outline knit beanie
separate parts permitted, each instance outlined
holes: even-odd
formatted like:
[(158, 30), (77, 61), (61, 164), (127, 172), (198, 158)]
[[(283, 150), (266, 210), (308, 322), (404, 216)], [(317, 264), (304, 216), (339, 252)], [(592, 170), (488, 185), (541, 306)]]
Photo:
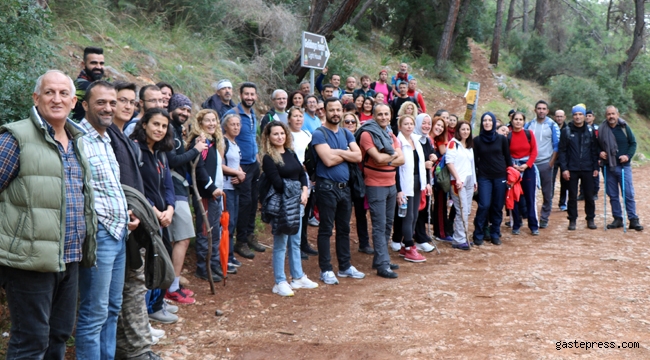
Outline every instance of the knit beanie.
[(168, 110), (171, 114), (175, 109), (179, 108), (186, 107), (191, 110), (192, 104), (192, 103), (188, 97), (182, 94), (179, 93), (173, 94), (169, 101)]

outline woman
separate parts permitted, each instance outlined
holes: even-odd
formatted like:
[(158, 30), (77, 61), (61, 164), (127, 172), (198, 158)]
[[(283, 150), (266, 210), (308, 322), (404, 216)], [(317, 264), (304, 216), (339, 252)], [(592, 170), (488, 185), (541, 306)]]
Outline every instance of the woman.
[(167, 109), (168, 107), (169, 101), (174, 93), (174, 91), (171, 85), (167, 83), (163, 82), (160, 82), (155, 85), (160, 89), (162, 95), (164, 108)]
[(450, 173), (451, 184), (452, 188), (451, 195), (456, 211), (460, 216), (455, 217), (454, 226), (454, 231), (452, 247), (457, 249), (466, 250), (470, 250), (470, 245), (468, 240), (466, 231), (468, 228), (469, 215), (471, 211), (473, 194), (477, 187), (473, 148), (473, 141), (470, 124), (465, 121), (460, 121), (457, 125), (454, 138), (449, 143), (448, 150), (446, 156), (446, 165)]
[(360, 116), (360, 114), (363, 110), (363, 105), (366, 98), (365, 95), (361, 94), (360, 94), (356, 96), (354, 100), (354, 103), (357, 109), (357, 113), (356, 111), (357, 116)]
[[(166, 157), (164, 153), (174, 148), (173, 134), (171, 128), (171, 119), (167, 111), (161, 108), (153, 108), (145, 112), (143, 116), (136, 124), (130, 138), (136, 142), (141, 154), (141, 161), (140, 170), (145, 191), (144, 195), (151, 204), (162, 229), (163, 240), (167, 249), (171, 253), (171, 241), (170, 234), (167, 228), (171, 223), (174, 211), (175, 197), (170, 171)], [(156, 319), (164, 318), (169, 319), (177, 318), (176, 315), (170, 314), (163, 308), (165, 291), (161, 289), (148, 290), (146, 297), (149, 316)], [(181, 288), (181, 292), (188, 297), (192, 296)]]
[(398, 113), (398, 118), (403, 115), (410, 115), (414, 117), (417, 115), (417, 107), (415, 103), (410, 101), (406, 101), (401, 105), (399, 110)]
[(224, 175), (223, 190), (226, 195), (226, 207), (230, 215), (228, 227), (229, 233), (229, 257), (228, 261), (229, 271), (231, 267), (241, 267), (242, 263), (237, 260), (234, 256), (234, 235), (238, 218), (239, 207), (238, 207), (240, 195), (238, 185), (245, 181), (246, 174), (242, 169), (240, 165), (241, 155), (240, 149), (235, 139), (239, 135), (241, 128), (241, 120), (238, 114), (232, 113), (225, 115), (221, 124), (224, 135), (224, 162), (222, 165), (222, 171)]
[[(197, 211), (200, 207), (196, 194), (193, 194), (193, 206), (197, 215), (195, 219), (195, 225), (197, 230), (195, 243), (196, 251), (196, 277), (207, 281), (207, 265), (212, 270), (212, 274), (223, 276), (219, 259), (219, 248), (221, 228), (220, 221), (222, 210), (221, 198), (223, 187), (223, 171), (222, 167), (224, 147), (223, 139), (217, 113), (211, 109), (204, 109), (199, 112), (193, 121), (189, 137), (188, 149), (193, 148), (198, 141), (206, 141), (208, 148), (199, 155), (199, 161), (196, 167), (196, 181), (205, 211), (207, 211), (209, 224), (205, 224), (203, 215)], [(212, 250), (211, 259), (207, 259), (208, 247), (207, 230), (208, 226), (212, 228), (211, 232), (212, 238)], [(229, 272), (236, 272), (236, 267), (230, 267)]]
[[(399, 167), (396, 176), (397, 199), (398, 207), (403, 207), (406, 203), (406, 216), (402, 217), (395, 217), (394, 234), (398, 234), (398, 241), (402, 243), (399, 256), (404, 256), (405, 261), (416, 262), (422, 262), (427, 261), (425, 257), (418, 253), (413, 238), (415, 226), (417, 221), (421, 195), (423, 190), (427, 190), (428, 195), (430, 188), (426, 181), (425, 158), (421, 145), (419, 141), (419, 136), (413, 133), (415, 126), (415, 116), (405, 114), (400, 117), (398, 121), (398, 126), (400, 130), (398, 137), (402, 146), (402, 151), (404, 155), (405, 163)], [(396, 242), (394, 238), (392, 242)]]
[(304, 107), (304, 95), (299, 91), (295, 91), (289, 95), (288, 101), (287, 108), (296, 107), (303, 109)]
[[(359, 243), (359, 247), (358, 251), (366, 254), (373, 255), (375, 250), (370, 245), (370, 239), (368, 231), (368, 226), (366, 213), (367, 211), (367, 205), (365, 197), (356, 197), (352, 197), (356, 222), (356, 230)], [(356, 131), (360, 126), (360, 123), (357, 117), (354, 113), (345, 113), (342, 120), (339, 125), (349, 130), (354, 135)]]
[[(453, 207), (448, 214), (447, 208), (448, 206), (448, 194), (437, 186), (433, 187), (433, 204), (432, 219), (434, 227), (434, 237), (441, 241), (445, 241), (449, 242), (453, 241), (453, 222), (449, 219), (456, 215)], [(434, 153), (439, 161), (446, 152), (448, 140), (446, 122), (442, 116), (438, 115), (433, 117), (433, 126), (431, 132), (431, 136), (433, 144)]]
[[(392, 101), (392, 94), (393, 90), (392, 86), (388, 82), (388, 74), (387, 70), (383, 69), (379, 73), (379, 78), (377, 81), (370, 84), (370, 88), (376, 91), (376, 93), (382, 95), (381, 100), (383, 103), (388, 104), (391, 99)], [(377, 104), (381, 103), (379, 99), (375, 98)]]
[(447, 123), (448, 141), (450, 141), (455, 138), (455, 130), (457, 126), (458, 122), (458, 119), (456, 115), (450, 113), (449, 118), (449, 119)]
[(505, 200), (507, 167), (512, 166), (512, 161), (508, 144), (507, 138), (496, 133), (496, 116), (490, 112), (486, 112), (481, 117), (481, 129), (479, 135), (474, 138), (474, 157), (477, 168), (478, 198), (478, 207), (474, 221), (475, 228), (473, 236), (475, 245), (482, 245), (485, 235), (483, 230), (489, 218), (490, 225), (489, 232), (491, 242), (495, 245), (501, 245), (501, 236), (500, 229), (502, 218), (502, 210)]
[(370, 120), (373, 118), (373, 111), (375, 102), (374, 101), (372, 97), (368, 97), (364, 99), (361, 110), (360, 111), (359, 120), (362, 125), (365, 121)]
[[(307, 185), (308, 180), (302, 165), (292, 150), (292, 137), (288, 136), (289, 128), (281, 122), (273, 121), (266, 126), (263, 132), (261, 142), (261, 152), (263, 156), (262, 168), (277, 194), (288, 195), (284, 192), (292, 190), (288, 186), (297, 181), (302, 189), (299, 198), (301, 208), (307, 203), (309, 191)], [(298, 231), (293, 234), (285, 234), (276, 227), (284, 219), (273, 219), (272, 223), (274, 244), (273, 249), (273, 268), (275, 280), (275, 285), (271, 291), (281, 296), (294, 296), (292, 289), (306, 288), (311, 289), (318, 287), (316, 283), (308, 279), (302, 269), (300, 254), (300, 221), (298, 221)], [(289, 266), (292, 279), (290, 286), (287, 282), (284, 270), (285, 255), (288, 248)], [(286, 208), (292, 205), (282, 204)]]
[[(510, 154), (512, 158), (513, 167), (522, 174), (521, 186), (523, 191), (524, 200), (527, 206), (527, 213), (525, 214), (528, 220), (528, 226), (531, 231), (532, 235), (539, 235), (539, 229), (536, 208), (537, 210), (536, 198), (537, 172), (534, 165), (537, 155), (537, 146), (535, 137), (533, 132), (523, 128), (525, 123), (525, 115), (521, 112), (516, 112), (511, 122), (512, 127), (512, 131), (511, 135), (506, 135), (510, 142), (509, 146)], [(522, 223), (520, 201), (514, 203), (511, 219), (512, 235), (519, 235)]]
[(414, 133), (419, 136), (419, 141), (423, 150), (424, 158), (426, 159), (425, 164), (427, 183), (429, 185), (428, 192), (425, 197), (424, 202), (426, 204), (423, 209), (419, 211), (416, 225), (414, 238), (416, 243), (416, 247), (419, 251), (430, 252), (435, 250), (435, 246), (430, 243), (432, 240), (427, 233), (427, 224), (431, 210), (426, 209), (432, 194), (431, 181), (431, 170), (434, 164), (438, 159), (434, 151), (433, 145), (429, 136), (432, 126), (431, 118), (428, 114), (424, 113), (416, 117)]

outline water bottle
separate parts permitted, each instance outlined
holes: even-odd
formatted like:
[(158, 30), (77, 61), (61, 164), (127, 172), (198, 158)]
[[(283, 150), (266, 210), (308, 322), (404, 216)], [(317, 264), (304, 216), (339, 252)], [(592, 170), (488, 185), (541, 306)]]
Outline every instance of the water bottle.
[(405, 196), (403, 196), (403, 200), (401, 205), (399, 207), (398, 212), (398, 216), (401, 217), (406, 217), (408, 205), (407, 202), (407, 197)]

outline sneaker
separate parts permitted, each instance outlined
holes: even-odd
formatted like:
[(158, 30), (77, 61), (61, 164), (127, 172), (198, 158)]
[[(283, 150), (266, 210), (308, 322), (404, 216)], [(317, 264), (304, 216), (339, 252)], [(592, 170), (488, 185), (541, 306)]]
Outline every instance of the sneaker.
[(237, 274), (237, 267), (236, 267), (232, 265), (228, 265), (227, 269), (227, 273), (230, 274)]
[(417, 263), (426, 261), (425, 257), (418, 253), (416, 246), (412, 246), (408, 248), (405, 248), (405, 253), (404, 260)]
[(594, 201), (598, 200), (598, 195), (594, 195), (593, 198)]
[(250, 249), (247, 243), (236, 243), (234, 247), (234, 251), (241, 256), (247, 259), (252, 259), (256, 256), (255, 255)]
[(296, 279), (292, 279), (290, 286), (293, 289), (313, 289), (318, 287), (318, 283), (311, 281), (305, 274), (302, 278)]
[(575, 230), (576, 230), (576, 221), (574, 220), (570, 220), (569, 227), (568, 225), (568, 230), (572, 231)]
[(540, 232), (539, 234), (539, 230), (535, 229), (537, 230), (531, 230), (531, 234), (534, 236), (539, 236)]
[(560, 210), (561, 211), (567, 211), (567, 206), (565, 205), (561, 205), (559, 206)]
[(152, 341), (151, 345), (157, 345), (159, 343), (160, 339), (159, 337), (152, 336)]
[(164, 308), (156, 312), (149, 314), (148, 316), (151, 322), (152, 321), (159, 322), (165, 324), (172, 324), (177, 322), (178, 320), (178, 316), (171, 313), (167, 311)]
[(435, 246), (427, 242), (423, 243), (417, 243), (416, 246), (417, 250), (425, 252), (433, 252), (431, 251), (435, 250)]
[(312, 216), (308, 221), (308, 225), (313, 227), (317, 227), (319, 226), (319, 222), (316, 218)]
[(591, 220), (587, 220), (587, 226), (588, 228), (594, 230), (592, 229), (597, 229), (597, 227), (594, 220), (592, 218)]
[(294, 296), (294, 292), (292, 290), (291, 286), (285, 281), (284, 281), (280, 283), (273, 286), (272, 292), (281, 296), (285, 297), (289, 297)]
[(436, 237), (435, 236), (436, 240), (444, 242), (453, 242), (453, 237), (451, 236), (445, 236), (447, 237), (442, 238), (444, 237)]
[(467, 251), (470, 250), (470, 246), (466, 243), (462, 243), (458, 244), (454, 243), (453, 245), (452, 243), (452, 248), (456, 249), (463, 250)]
[(234, 258), (230, 260), (229, 260), (228, 264), (229, 266), (240, 267), (242, 266), (242, 263), (236, 259)]
[(539, 228), (543, 229), (548, 227), (548, 220), (542, 220), (544, 219), (540, 220), (539, 224)]
[(165, 331), (161, 329), (159, 329), (153, 328), (149, 323), (149, 328), (151, 333), (153, 337), (161, 338), (165, 336)]
[(344, 278), (351, 277), (349, 278), (359, 279), (363, 279), (365, 276), (365, 274), (357, 270), (354, 266), (350, 266), (347, 270), (343, 271), (338, 270), (338, 276)]
[(361, 248), (358, 249), (359, 252), (364, 253), (370, 255), (374, 255), (374, 249), (372, 247), (368, 246)]
[(163, 302), (163, 309), (164, 309), (168, 312), (173, 314), (177, 314), (179, 310), (179, 307), (175, 305), (167, 303), (168, 302)]
[(177, 290), (172, 292), (168, 291), (166, 291), (165, 298), (176, 302), (182, 304), (193, 304), (195, 303), (195, 299), (191, 297), (186, 294), (180, 288)]
[(406, 254), (405, 246), (403, 244), (400, 249), (398, 254), (400, 257), (404, 257)]
[(377, 275), (384, 278), (393, 279), (398, 277), (398, 274), (394, 272), (390, 269), (380, 269), (377, 271)]
[[(199, 273), (200, 272), (195, 272), (195, 276), (200, 279), (203, 280), (208, 281), (208, 279), (207, 274)], [(219, 282), (223, 279), (220, 276), (213, 272), (212, 274), (212, 278), (214, 282)]]
[(330, 285), (334, 285), (339, 284), (339, 282), (335, 275), (332, 271), (326, 271), (321, 273), (320, 279), (326, 284)]
[(179, 287), (183, 292), (186, 295), (191, 297), (195, 295), (195, 293), (191, 290), (187, 288), (182, 285), (179, 285)]
[(513, 229), (512, 231), (512, 235), (520, 235), (520, 229)]
[(266, 247), (262, 246), (258, 241), (257, 237), (254, 235), (250, 235), (248, 238), (248, 244), (249, 248), (257, 252), (264, 252), (266, 251)]
[(390, 246), (392, 250), (396, 252), (400, 250), (402, 246), (400, 242), (392, 242), (392, 240)]

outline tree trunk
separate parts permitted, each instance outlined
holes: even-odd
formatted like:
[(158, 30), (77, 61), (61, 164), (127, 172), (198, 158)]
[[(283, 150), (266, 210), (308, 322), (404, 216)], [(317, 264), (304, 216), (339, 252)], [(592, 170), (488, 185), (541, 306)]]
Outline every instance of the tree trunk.
[[(361, 0), (343, 0), (339, 7), (325, 25), (321, 26), (315, 31), (310, 31), (325, 36), (326, 40), (329, 41), (333, 38), (333, 33), (341, 28), (348, 20), (352, 15), (359, 4)], [(309, 69), (301, 67), (300, 61), (301, 55), (299, 51), (297, 56), (293, 60), (284, 70), (285, 75), (296, 75), (298, 83), (306, 75)], [(321, 0), (313, 0), (311, 3), (318, 2)], [(312, 28), (311, 23), (309, 27), (310, 30)], [(320, 17), (322, 20), (322, 15)]]
[(538, 35), (543, 35), (544, 31), (544, 24), (546, 16), (547, 0), (537, 0), (535, 9), (534, 28)]
[(527, 33), (529, 25), (528, 24), (529, 20), (528, 18), (528, 14), (529, 0), (523, 0), (523, 4), (522, 21), (522, 31), (523, 33)]
[(350, 21), (350, 25), (354, 26), (363, 16), (367, 10), (372, 4), (375, 0), (366, 0), (366, 1), (362, 6), (362, 7), (355, 17)]
[(498, 65), (499, 49), (500, 43), (502, 22), (503, 10), (503, 4), (504, 0), (497, 0), (497, 8), (495, 24), (492, 45), (490, 59), (490, 64)]
[(436, 59), (436, 66), (440, 66), (444, 64), (449, 58), (452, 40), (455, 27), (458, 16), (460, 5), (460, 0), (450, 0), (450, 5), (448, 14), (441, 40)]
[(49, 0), (36, 0), (37, 5), (44, 9), (47, 9)]
[(633, 63), (635, 59), (644, 45), (644, 35), (645, 23), (644, 18), (645, 4), (645, 0), (635, 0), (635, 25), (633, 37), (633, 41), (630, 47), (626, 52), (628, 56), (626, 60), (619, 65), (618, 70), (618, 79), (623, 75), (622, 84), (624, 88), (627, 86), (627, 79)]
[(310, 22), (307, 31), (309, 32), (313, 32), (317, 31), (320, 27), (322, 22), (323, 15), (326, 9), (332, 1), (330, 0), (312, 0), (311, 5)]
[(512, 30), (512, 26), (514, 19), (514, 14), (516, 2), (516, 0), (510, 0), (510, 3), (507, 18), (505, 29), (506, 34), (507, 33), (511, 30)]
[(467, 15), (470, 3), (470, 0), (463, 0), (456, 23), (456, 25), (454, 28), (454, 32), (449, 51), (449, 55), (453, 54), (453, 50), (460, 32), (462, 28), (464, 22)]
[(609, 3), (607, 11), (606, 26), (606, 31), (609, 31), (610, 29), (610, 23), (611, 11), (613, 4), (613, 0), (610, 0)]

